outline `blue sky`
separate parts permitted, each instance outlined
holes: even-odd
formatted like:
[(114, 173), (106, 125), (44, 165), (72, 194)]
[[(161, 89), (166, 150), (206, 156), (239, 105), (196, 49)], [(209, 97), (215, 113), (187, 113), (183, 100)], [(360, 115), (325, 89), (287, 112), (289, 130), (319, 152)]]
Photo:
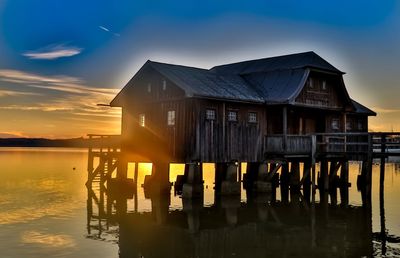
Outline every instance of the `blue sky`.
[[(15, 0), (0, 0), (0, 118), (10, 122), (0, 124), (0, 137), (12, 135), (28, 136), (63, 137), (83, 136), (87, 133), (118, 133), (119, 111), (96, 107), (95, 103), (108, 103), (113, 96), (134, 74), (147, 59), (209, 68), (217, 64), (313, 50), (341, 70), (346, 71), (345, 80), (351, 96), (377, 111), (379, 116), (371, 120), (371, 127), (376, 130), (400, 129), (400, 107), (397, 100), (400, 92), (400, 87), (398, 78), (400, 54), (400, 1), (200, 1), (93, 1)], [(67, 131), (66, 124), (71, 125)]]

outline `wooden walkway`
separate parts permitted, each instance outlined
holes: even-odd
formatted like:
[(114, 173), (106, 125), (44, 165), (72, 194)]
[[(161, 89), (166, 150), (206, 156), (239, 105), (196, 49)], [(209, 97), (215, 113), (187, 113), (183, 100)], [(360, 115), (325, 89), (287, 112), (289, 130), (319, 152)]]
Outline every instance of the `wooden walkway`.
[(371, 155), (372, 158), (395, 156), (400, 156), (400, 132), (378, 132), (376, 133), (318, 133), (307, 135), (269, 135), (265, 136), (264, 147), (266, 155), (282, 155), (288, 157), (299, 156), (319, 158), (318, 157), (334, 156), (334, 155), (346, 157), (352, 160), (361, 160), (366, 156)]
[[(357, 181), (357, 186), (362, 193), (365, 200), (371, 200), (372, 170), (372, 164), (379, 158), (381, 165), (381, 184), (383, 184), (386, 158), (393, 156), (400, 156), (400, 132), (380, 132), (378, 133), (319, 133), (308, 135), (271, 135), (265, 136), (264, 143), (265, 159), (258, 162), (247, 163), (247, 171), (242, 180), (242, 175), (240, 162), (234, 161), (227, 163), (216, 163), (215, 190), (224, 194), (240, 194), (240, 182), (242, 181), (246, 190), (266, 192), (270, 190), (273, 185), (283, 187), (298, 188), (315, 193), (317, 188), (321, 191), (328, 191), (342, 187), (349, 187), (349, 161), (355, 160), (361, 162), (362, 169)], [(113, 181), (124, 182), (128, 185), (137, 185), (137, 162), (129, 159), (121, 150), (121, 136), (115, 135), (88, 135), (92, 143), (88, 151), (88, 179), (86, 185), (91, 188), (93, 183), (98, 183), (102, 192), (107, 192), (107, 188)], [(201, 161), (186, 164), (185, 175), (181, 181), (190, 191), (191, 198), (203, 189)], [(163, 163), (153, 166), (152, 176), (144, 183), (152, 182), (159, 187), (164, 187), (157, 192), (169, 192), (170, 187), (168, 165)], [(135, 162), (134, 179), (127, 179), (127, 170), (128, 162)], [(319, 165), (317, 172), (316, 168), (317, 162)]]

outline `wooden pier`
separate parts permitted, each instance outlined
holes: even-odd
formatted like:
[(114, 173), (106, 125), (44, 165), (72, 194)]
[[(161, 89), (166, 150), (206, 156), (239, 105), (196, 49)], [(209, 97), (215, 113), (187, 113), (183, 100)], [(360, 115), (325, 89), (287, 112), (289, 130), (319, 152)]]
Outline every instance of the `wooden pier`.
[[(357, 181), (357, 187), (362, 192), (365, 203), (369, 203), (371, 199), (372, 163), (379, 160), (381, 164), (381, 181), (384, 181), (384, 167), (387, 158), (391, 156), (400, 156), (400, 132), (381, 132), (377, 133), (319, 133), (307, 135), (265, 135), (264, 144), (265, 153), (264, 159), (257, 162), (247, 162), (247, 170), (242, 179), (241, 161), (234, 160), (226, 163), (215, 163), (215, 192), (219, 195), (231, 195), (240, 194), (240, 184), (242, 180), (246, 190), (251, 190), (255, 192), (269, 192), (272, 187), (291, 188), (299, 188), (308, 193), (315, 193), (317, 188), (321, 191), (327, 191), (343, 187), (350, 187), (348, 161), (362, 161), (361, 171)], [(122, 137), (115, 135), (88, 135), (93, 143), (88, 152), (88, 187), (98, 181), (101, 188), (106, 189), (108, 183), (112, 182), (118, 184), (133, 185), (138, 186), (137, 177), (138, 163), (143, 161), (123, 152), (120, 145)], [(202, 162), (194, 161), (186, 164), (185, 173), (175, 185), (180, 187), (185, 198), (194, 198), (203, 192), (202, 170)], [(153, 170), (152, 175), (147, 177), (144, 183), (145, 188), (152, 188), (151, 192), (168, 193), (172, 184), (169, 180), (169, 163), (153, 161)], [(134, 178), (127, 179), (127, 170), (128, 162), (135, 162)], [(318, 165), (318, 172), (315, 165)]]

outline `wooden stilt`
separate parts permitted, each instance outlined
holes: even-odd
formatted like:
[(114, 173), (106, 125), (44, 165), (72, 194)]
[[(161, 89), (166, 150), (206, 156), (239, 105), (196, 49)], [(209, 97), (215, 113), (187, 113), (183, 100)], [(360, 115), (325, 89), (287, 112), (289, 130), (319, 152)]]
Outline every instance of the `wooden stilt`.
[(216, 163), (215, 166), (215, 187), (214, 187), (216, 195), (217, 194), (219, 194), (221, 190), (221, 186), (222, 182), (225, 177), (226, 171), (226, 167), (227, 167), (226, 163)]
[(286, 163), (283, 163), (280, 177), (280, 185), (281, 195), (281, 199), (283, 203), (288, 203), (289, 201), (289, 185), (288, 187), (289, 179), (289, 166), (288, 162), (284, 162)]
[(135, 187), (137, 187), (138, 181), (138, 175), (139, 163), (137, 162), (135, 162), (134, 167), (134, 179), (133, 177)]
[(299, 187), (300, 185), (300, 169), (299, 162), (295, 161), (297, 162), (292, 162), (291, 164), (290, 181), (290, 185), (293, 187)]
[(349, 165), (348, 161), (344, 160), (346, 161), (342, 161), (341, 167), (340, 178), (340, 186), (348, 188), (349, 186)]
[(127, 177), (128, 162), (125, 160), (121, 158), (120, 158), (118, 163), (117, 170), (117, 179), (122, 181), (126, 179)]
[(320, 180), (322, 184), (323, 185), (319, 186), (319, 189), (323, 191), (327, 191), (329, 189), (329, 185), (328, 168), (328, 162), (326, 159), (322, 159), (324, 160), (321, 160), (320, 170), (321, 170), (320, 178), (321, 178)]
[(330, 162), (329, 179), (329, 185), (330, 189), (333, 189), (337, 187), (337, 173), (341, 165), (341, 163), (342, 162), (333, 160)]
[(182, 198), (198, 198), (203, 196), (203, 190), (204, 190), (203, 186), (202, 165), (203, 164), (199, 163), (195, 162), (196, 163), (191, 163), (185, 164), (186, 177), (186, 181), (183, 185), (182, 192)]
[(310, 202), (311, 186), (311, 164), (309, 161), (305, 161), (303, 167), (303, 177), (300, 183), (303, 185), (303, 195), (307, 202)]

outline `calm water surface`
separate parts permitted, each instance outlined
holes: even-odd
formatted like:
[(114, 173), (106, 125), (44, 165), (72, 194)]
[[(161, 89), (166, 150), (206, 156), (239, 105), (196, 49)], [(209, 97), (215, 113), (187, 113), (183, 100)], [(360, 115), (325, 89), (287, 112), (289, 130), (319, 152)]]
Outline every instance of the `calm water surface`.
[[(85, 186), (87, 159), (86, 150), (45, 148), (0, 148), (0, 257), (282, 257), (345, 257), (380, 256), (383, 247), (387, 257), (400, 257), (400, 179), (399, 166), (392, 163), (386, 165), (385, 198), (382, 204), (379, 199), (379, 165), (373, 165), (373, 180), (372, 209), (362, 208), (361, 194), (356, 190), (356, 178), (359, 171), (359, 163), (350, 164), (350, 179), (352, 186), (349, 190), (349, 205), (342, 204), (339, 191), (337, 201), (328, 196), (328, 204), (318, 200), (315, 206), (303, 201), (301, 196), (291, 195), (288, 202), (282, 200), (279, 188), (276, 193), (276, 198), (264, 196), (248, 199), (244, 190), (240, 198), (224, 198), (215, 200), (213, 190), (213, 165), (206, 165), (204, 173), (205, 189), (204, 200), (184, 202), (171, 191), (171, 197), (147, 198), (139, 185), (136, 195), (130, 190), (103, 196), (96, 185), (90, 192)], [(143, 182), (145, 175), (150, 173), (150, 165), (141, 163), (139, 171), (139, 184)], [(176, 176), (182, 173), (183, 167), (176, 164), (171, 170), (170, 181), (175, 181)], [(383, 246), (380, 236), (381, 225), (385, 226), (388, 237)]]

